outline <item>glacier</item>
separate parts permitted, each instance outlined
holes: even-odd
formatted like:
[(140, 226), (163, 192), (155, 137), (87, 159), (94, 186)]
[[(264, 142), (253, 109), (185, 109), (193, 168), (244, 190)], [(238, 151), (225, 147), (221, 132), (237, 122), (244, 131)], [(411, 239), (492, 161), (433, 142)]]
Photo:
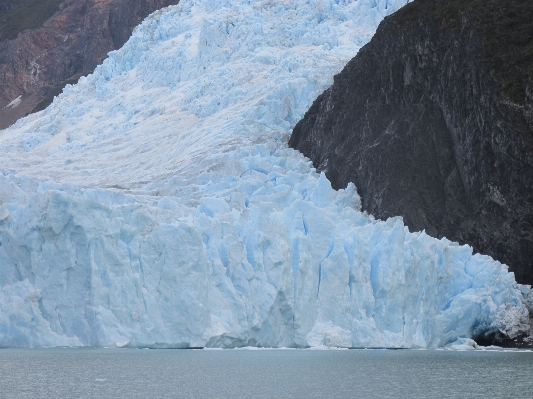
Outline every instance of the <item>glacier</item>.
[(445, 239), (438, 240), (420, 232), (409, 232), (399, 217), (382, 221), (362, 212), (356, 188), (352, 185), (335, 192), (325, 176), (316, 172), (309, 160), (286, 145), (291, 130), (319, 94), (333, 83), (333, 78), (372, 36), (381, 20), (409, 0), (182, 0), (179, 4), (152, 14), (138, 27), (123, 48), (112, 53), (92, 74), (65, 89), (45, 111), (26, 117), (0, 135), (0, 347), (93, 346), (172, 348), (211, 347), (366, 347), (433, 348), (492, 334), (513, 338), (527, 331), (533, 295), (529, 286), (518, 285), (506, 265)]

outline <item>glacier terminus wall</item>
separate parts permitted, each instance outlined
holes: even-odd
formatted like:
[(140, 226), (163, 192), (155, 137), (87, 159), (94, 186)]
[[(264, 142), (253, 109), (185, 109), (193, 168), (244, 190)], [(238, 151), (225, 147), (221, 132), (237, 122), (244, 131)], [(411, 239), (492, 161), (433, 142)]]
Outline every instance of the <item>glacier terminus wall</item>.
[(335, 191), (324, 174), (317, 174), (309, 160), (287, 146), (288, 135), (319, 94), (333, 83), (333, 78), (371, 37), (382, 18), (403, 6), (408, 0), (314, 0), (268, 1), (182, 0), (180, 4), (154, 13), (138, 27), (123, 48), (113, 53), (93, 74), (66, 88), (48, 109), (21, 120), (0, 135), (0, 347), (74, 346), (159, 347), (307, 347), (311, 346), (424, 348), (444, 346), (460, 338), (494, 335), (513, 338), (529, 330), (528, 307), (533, 298), (530, 287), (517, 284), (505, 265), (445, 239), (437, 240), (421, 232), (410, 233), (399, 217), (381, 221), (361, 212), (356, 186)]

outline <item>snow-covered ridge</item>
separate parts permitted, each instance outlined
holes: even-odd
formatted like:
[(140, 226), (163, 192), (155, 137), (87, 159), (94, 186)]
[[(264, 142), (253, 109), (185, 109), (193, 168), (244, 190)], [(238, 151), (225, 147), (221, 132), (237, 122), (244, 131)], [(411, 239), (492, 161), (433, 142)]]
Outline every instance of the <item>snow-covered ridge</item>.
[(287, 135), (320, 93), (331, 84), (333, 76), (370, 39), (381, 19), (407, 2), (402, 0), (181, 1), (179, 5), (153, 14), (137, 28), (129, 42), (77, 85), (68, 88), (48, 109), (18, 122), (15, 126), (0, 133), (0, 156), (4, 170), (0, 175), (0, 346), (97, 345), (168, 347), (245, 346), (435, 347), (491, 331), (514, 336), (527, 329), (529, 288), (517, 285), (506, 267), (486, 256), (472, 255), (471, 248), (407, 231), (400, 219), (377, 221), (361, 212), (355, 186), (335, 192), (324, 175), (318, 176), (307, 159), (286, 146)]

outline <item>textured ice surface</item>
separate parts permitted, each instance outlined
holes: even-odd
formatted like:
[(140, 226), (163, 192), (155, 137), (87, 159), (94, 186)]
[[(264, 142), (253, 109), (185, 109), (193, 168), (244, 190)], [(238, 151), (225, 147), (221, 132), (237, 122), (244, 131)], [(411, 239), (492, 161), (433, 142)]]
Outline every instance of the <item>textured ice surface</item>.
[(115, 52), (91, 75), (65, 90), (47, 110), (19, 121), (10, 129), (0, 132), (0, 267), (0, 346), (80, 345), (174, 347), (290, 346), (387, 347), (436, 347), (483, 333), (498, 332), (513, 337), (528, 328), (525, 300), (530, 288), (518, 285), (506, 267), (486, 256), (472, 254), (471, 248), (406, 230), (400, 218), (380, 222), (362, 213), (354, 185), (335, 192), (324, 175), (317, 175), (309, 161), (286, 145), (289, 132), (319, 94), (332, 83), (333, 77), (371, 36), (382, 18), (405, 4), (406, 0), (181, 1), (179, 5), (157, 12), (143, 22), (123, 48)]
[(457, 340), (453, 342), (446, 345), (445, 348), (449, 349), (450, 350), (457, 350), (462, 351), (467, 350), (471, 350), (479, 348), (479, 346), (474, 340), (466, 338), (458, 338)]

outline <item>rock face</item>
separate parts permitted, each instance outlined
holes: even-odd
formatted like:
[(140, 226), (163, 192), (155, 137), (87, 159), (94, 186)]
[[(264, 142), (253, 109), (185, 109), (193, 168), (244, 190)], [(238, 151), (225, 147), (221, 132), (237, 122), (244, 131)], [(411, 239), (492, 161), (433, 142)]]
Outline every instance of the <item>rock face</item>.
[(320, 96), (293, 131), (289, 144), (310, 158), (317, 169), (325, 172), (335, 188), (345, 188), (348, 182), (354, 182), (362, 199), (363, 209), (380, 218), (401, 215), (411, 231), (425, 229), (428, 234), (470, 244), (476, 250), (509, 265), (520, 283), (533, 284), (533, 3), (521, 1), (476, 1), (416, 0), (384, 20), (373, 38), (334, 80), (334, 85)]
[[(64, 0), (59, 6), (59, 10), (38, 29), (29, 29), (22, 32), (13, 40), (0, 40), (0, 129), (6, 128), (18, 119), (35, 110), (39, 110), (47, 106), (66, 84), (76, 82), (79, 77), (91, 73), (107, 56), (107, 52), (120, 48), (130, 36), (133, 29), (149, 14), (163, 7), (170, 5), (177, 4), (180, 0)], [(17, 2), (3, 0), (0, 12), (7, 12), (17, 8)], [(27, 0), (23, 3), (40, 2), (41, 7), (27, 8), (37, 13), (42, 11), (43, 0)]]

